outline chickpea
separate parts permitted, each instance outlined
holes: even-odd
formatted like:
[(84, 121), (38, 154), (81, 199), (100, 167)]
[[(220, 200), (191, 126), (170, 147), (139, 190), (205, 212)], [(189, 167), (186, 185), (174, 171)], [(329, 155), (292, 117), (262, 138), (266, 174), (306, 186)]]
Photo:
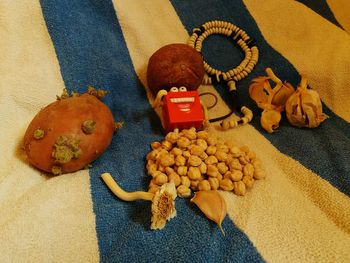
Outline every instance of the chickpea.
[(182, 129), (182, 134), (187, 138), (190, 140), (193, 140), (197, 138), (197, 135), (195, 130), (193, 129), (188, 129), (190, 130), (185, 129), (183, 131)]
[(191, 196), (191, 189), (189, 187), (182, 185), (181, 185), (177, 187), (177, 194), (178, 196), (183, 198), (187, 198)]
[(158, 164), (157, 169), (159, 171), (163, 173), (165, 173), (165, 171), (166, 167), (161, 165), (162, 164)]
[(216, 178), (220, 181), (223, 179), (223, 175), (219, 173), (218, 174)]
[(241, 156), (241, 151), (239, 147), (235, 146), (234, 146), (230, 148), (230, 152), (232, 155), (232, 156), (237, 158), (237, 157)]
[(165, 167), (165, 172), (168, 176), (173, 173), (175, 173), (174, 169), (170, 167)]
[(188, 169), (187, 166), (178, 166), (177, 170), (177, 174), (181, 175), (179, 176), (183, 176), (187, 175), (187, 173)]
[(198, 180), (192, 180), (191, 182), (191, 186), (190, 187), (193, 191), (197, 191), (198, 189), (198, 185), (200, 181)]
[(168, 182), (168, 178), (166, 174), (162, 173), (158, 174), (153, 178), (155, 184), (159, 185), (160, 186)]
[(154, 187), (159, 187), (154, 181), (153, 179), (152, 179), (149, 184), (149, 188)]
[(193, 145), (190, 150), (191, 155), (200, 156), (204, 151), (203, 147), (202, 147), (198, 145)]
[(197, 138), (200, 139), (206, 140), (207, 139), (209, 135), (208, 136), (208, 132), (204, 131), (199, 131), (197, 134)]
[(198, 156), (203, 160), (205, 160), (208, 156), (206, 152), (204, 152), (200, 155)]
[(169, 175), (168, 176), (168, 180), (171, 181), (173, 180), (175, 185), (175, 186), (179, 186), (181, 183), (181, 179), (179, 175), (174, 172), (175, 173), (173, 173)]
[(245, 195), (246, 191), (246, 189), (245, 184), (241, 181), (237, 181), (239, 182), (234, 182), (234, 192), (236, 195), (240, 195), (241, 196)]
[(231, 141), (226, 141), (225, 144), (229, 149), (234, 146), (236, 145)]
[(208, 165), (210, 165), (218, 163), (218, 159), (214, 156), (213, 155), (209, 156), (209, 157), (205, 159), (205, 163)]
[(157, 186), (153, 186), (149, 188), (148, 191), (148, 192), (152, 193), (156, 193), (159, 189), (161, 187)]
[(190, 143), (191, 143), (189, 139), (185, 137), (180, 137), (177, 142), (177, 145), (179, 148), (186, 149), (186, 147), (190, 145)]
[(151, 144), (151, 149), (154, 150), (160, 147), (161, 147), (161, 143), (157, 141), (153, 142)]
[(234, 188), (233, 182), (229, 179), (224, 179), (220, 181), (219, 185), (220, 189), (227, 191), (232, 191)]
[(158, 150), (153, 150), (146, 155), (146, 159), (147, 161), (150, 160), (156, 160), (156, 158), (158, 155)]
[(155, 171), (150, 173), (150, 174), (153, 178), (153, 179), (157, 176), (163, 174), (166, 176), (167, 175), (162, 172), (158, 170)]
[(211, 145), (207, 147), (206, 152), (208, 155), (215, 155), (215, 154), (217, 150), (216, 146)]
[(232, 171), (231, 172), (231, 176), (230, 176), (232, 181), (240, 181), (242, 179), (243, 175), (244, 174), (240, 171), (238, 170), (234, 170)]
[(217, 164), (218, 171), (222, 174), (225, 174), (228, 170), (229, 169), (227, 165), (226, 166), (225, 162), (221, 162)]
[(162, 154), (159, 156), (160, 164), (165, 167), (174, 165), (175, 163), (175, 161), (174, 156), (168, 153), (166, 154)]
[(220, 150), (217, 150), (216, 155), (215, 153), (215, 157), (216, 157), (218, 161), (225, 162), (227, 159), (227, 154), (224, 152)]
[(252, 161), (256, 159), (256, 155), (255, 152), (251, 151), (246, 154), (248, 155), (246, 155), (249, 160)]
[(267, 176), (266, 175), (265, 171), (261, 168), (258, 168), (254, 170), (254, 174), (253, 177), (258, 180), (263, 179)]
[(221, 151), (225, 153), (229, 153), (229, 149), (228, 146), (227, 146), (224, 144), (219, 144), (221, 145), (216, 145), (217, 149), (217, 151)]
[(202, 174), (206, 174), (207, 172), (207, 165), (203, 162), (199, 165), (199, 169), (201, 173)]
[(149, 175), (153, 172), (157, 171), (157, 164), (155, 163), (151, 163), (147, 165), (147, 168), (146, 166)]
[(219, 187), (219, 182), (218, 178), (210, 177), (209, 176), (208, 181), (212, 190), (217, 190)]
[(197, 156), (193, 155), (189, 157), (188, 160), (188, 164), (191, 166), (195, 166), (195, 167), (199, 166), (202, 162), (202, 160)]
[(206, 141), (203, 139), (197, 139), (196, 142), (197, 145), (200, 146), (205, 150), (206, 150), (208, 146)]
[(175, 159), (175, 165), (180, 166), (185, 166), (186, 164), (186, 159), (185, 157), (181, 155), (177, 155)]
[(165, 139), (171, 143), (173, 144), (176, 143), (180, 136), (179, 137), (179, 133), (175, 132), (170, 132), (166, 135)]
[(217, 141), (217, 138), (213, 136), (209, 136), (206, 141), (207, 141), (208, 145), (212, 145), (210, 146), (216, 145)]
[(201, 174), (199, 168), (197, 167), (189, 167), (188, 174), (187, 172), (188, 177), (192, 180), (199, 180), (201, 178)]
[(242, 180), (246, 187), (247, 188), (252, 188), (252, 187), (254, 183), (254, 179), (252, 177), (248, 176), (243, 176)]
[(206, 191), (211, 190), (211, 188), (210, 184), (208, 180), (203, 180), (199, 182), (198, 186), (198, 190), (201, 191)]
[(243, 165), (247, 165), (245, 164), (249, 163), (249, 161), (245, 155), (243, 155), (238, 158), (240, 163)]
[(245, 146), (241, 146), (240, 149), (242, 152), (246, 153), (250, 152), (250, 150), (248, 146), (244, 145)]
[(252, 161), (252, 165), (253, 165), (255, 169), (261, 168), (262, 164), (261, 160), (257, 158)]
[(189, 151), (183, 151), (182, 154), (187, 160), (191, 155)]
[(162, 145), (163, 149), (168, 150), (166, 151), (170, 151), (172, 148), (173, 147), (171, 142), (165, 140), (165, 141), (162, 142)]
[(236, 170), (242, 170), (242, 166), (239, 161), (239, 160), (235, 158), (229, 163), (229, 167), (231, 171)]
[(207, 175), (211, 177), (217, 177), (219, 173), (218, 168), (214, 165), (207, 165)]
[(173, 147), (170, 153), (174, 155), (175, 156), (182, 155), (182, 150), (176, 147)]
[(191, 183), (190, 179), (186, 176), (181, 176), (181, 184), (187, 187), (190, 187)]
[(243, 172), (244, 176), (250, 176), (252, 178), (254, 174), (254, 167), (251, 163), (247, 163), (243, 168)]

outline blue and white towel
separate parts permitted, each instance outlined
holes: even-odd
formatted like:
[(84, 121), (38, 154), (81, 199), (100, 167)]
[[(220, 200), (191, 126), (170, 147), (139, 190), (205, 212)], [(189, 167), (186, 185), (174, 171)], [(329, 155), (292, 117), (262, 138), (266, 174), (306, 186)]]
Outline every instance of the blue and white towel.
[[(0, 5), (0, 211), (0, 262), (346, 262), (350, 262), (350, 108), (350, 2), (345, 0), (294, 1), (290, 0), (193, 0), (189, 1), (173, 0), (92, 0), (88, 1), (70, 0), (1, 0)], [(109, 171), (122, 187), (128, 191), (147, 190), (149, 179), (145, 171), (145, 156), (148, 152), (150, 143), (164, 137), (159, 117), (151, 106), (153, 99), (146, 82), (146, 70), (149, 57), (159, 48), (169, 43), (186, 43), (193, 29), (210, 20), (225, 20), (240, 27), (256, 40), (260, 53), (258, 65), (247, 78), (237, 83), (241, 100), (254, 110), (255, 117), (249, 125), (224, 132), (215, 129), (215, 124), (208, 128), (210, 132), (225, 139), (249, 146), (261, 159), (267, 172), (266, 180), (258, 181), (244, 197), (222, 191), (228, 207), (228, 214), (223, 223), (226, 235), (222, 235), (215, 224), (207, 219), (188, 199), (176, 199), (177, 215), (160, 231), (149, 230), (151, 213), (149, 201), (125, 202), (113, 196), (100, 178), (101, 173)], [(39, 109), (52, 102), (66, 87), (68, 91), (84, 91), (89, 85), (110, 91), (104, 101), (111, 109), (116, 121), (124, 121), (125, 125), (114, 137), (109, 149), (93, 164), (91, 169), (54, 177), (48, 176), (28, 165), (20, 145), (26, 128)], [(308, 74), (310, 86), (320, 94), (325, 112), (330, 117), (316, 129), (300, 129), (290, 126), (284, 117), (277, 133), (267, 134), (259, 125), (259, 110), (248, 95), (248, 85), (253, 78), (264, 74), (265, 67), (271, 67), (280, 78), (296, 86), (300, 80), (300, 73)], [(231, 68), (239, 63), (242, 54), (227, 39), (214, 36), (206, 41), (205, 58), (217, 67)], [(227, 112), (231, 106), (224, 86), (199, 87), (220, 94), (219, 104), (209, 113), (217, 116)]]

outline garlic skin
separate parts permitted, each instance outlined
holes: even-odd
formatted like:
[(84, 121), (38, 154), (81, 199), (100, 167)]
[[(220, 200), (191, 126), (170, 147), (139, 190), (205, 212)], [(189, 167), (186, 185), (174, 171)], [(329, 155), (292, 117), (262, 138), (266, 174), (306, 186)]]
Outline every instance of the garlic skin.
[(279, 123), (281, 119), (281, 112), (276, 110), (273, 110), (265, 109), (262, 113), (260, 121), (261, 126), (269, 133), (272, 133), (279, 127)]
[(227, 212), (227, 208), (226, 203), (222, 196), (220, 195), (218, 191), (214, 190), (208, 190), (206, 191), (200, 191), (196, 192), (194, 196), (191, 200), (191, 202), (195, 203), (198, 207), (205, 215), (207, 218), (217, 223), (217, 224), (224, 236), (225, 234), (221, 224), (226, 216)]
[(321, 100), (318, 93), (315, 91), (307, 88), (307, 80), (304, 74), (298, 88), (296, 92), (291, 96), (289, 98), (286, 103), (286, 115), (288, 120), (290, 124), (297, 127), (301, 127), (314, 128), (319, 126), (328, 116), (322, 112), (322, 105)]

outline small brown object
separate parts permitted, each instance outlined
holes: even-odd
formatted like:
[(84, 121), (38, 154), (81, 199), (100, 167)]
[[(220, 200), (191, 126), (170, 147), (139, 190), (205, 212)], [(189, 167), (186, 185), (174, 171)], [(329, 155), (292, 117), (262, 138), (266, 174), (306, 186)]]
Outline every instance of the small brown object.
[(196, 90), (202, 82), (205, 72), (202, 58), (199, 52), (198, 52), (193, 48), (185, 44), (174, 43), (164, 46), (156, 51), (149, 60), (147, 71), (147, 79), (148, 85), (154, 95), (156, 95), (160, 89), (168, 90), (172, 87), (176, 87), (185, 86), (189, 90)]
[[(58, 174), (72, 172), (82, 169), (101, 155), (110, 144), (115, 128), (113, 116), (109, 108), (95, 96), (88, 94), (83, 94), (78, 96), (63, 98), (56, 101), (43, 108), (34, 118), (29, 125), (24, 136), (24, 146), (28, 159), (29, 163), (41, 170), (57, 175)], [(96, 125), (88, 133), (83, 127), (87, 120), (93, 120)], [(44, 135), (39, 140), (36, 135), (39, 128)]]

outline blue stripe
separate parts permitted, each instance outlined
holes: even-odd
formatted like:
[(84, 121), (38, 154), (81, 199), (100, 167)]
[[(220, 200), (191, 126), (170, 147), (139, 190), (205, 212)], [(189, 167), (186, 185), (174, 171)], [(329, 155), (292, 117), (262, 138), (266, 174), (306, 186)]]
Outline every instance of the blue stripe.
[[(284, 117), (277, 132), (273, 134), (266, 133), (260, 126), (259, 119), (261, 112), (249, 97), (248, 87), (252, 78), (262, 75), (266, 75), (265, 68), (270, 66), (282, 80), (288, 80), (295, 88), (301, 78), (294, 67), (280, 54), (269, 45), (263, 37), (257, 25), (242, 2), (243, 1), (208, 0), (204, 2), (199, 0), (186, 1), (172, 0), (173, 5), (190, 35), (192, 30), (210, 20), (223, 20), (228, 21), (242, 28), (252, 37), (256, 39), (260, 53), (258, 65), (247, 78), (237, 83), (237, 87), (241, 101), (254, 111), (254, 118), (251, 124), (259, 131), (280, 151), (290, 156), (325, 179), (342, 192), (350, 196), (350, 149), (350, 125), (324, 106), (324, 111), (331, 117), (315, 129), (300, 129), (290, 126)], [(224, 70), (235, 67), (242, 59), (242, 54), (226, 37), (212, 37), (204, 40), (203, 51), (204, 59), (210, 64)], [(230, 105), (229, 96), (225, 85), (217, 85), (216, 87), (226, 102)], [(220, 64), (213, 63), (220, 60)]]
[(339, 23), (335, 17), (326, 0), (321, 0), (315, 1), (311, 0), (295, 0), (303, 4), (308, 7), (312, 10), (332, 23), (342, 29), (344, 28), (339, 24)]
[(100, 258), (102, 262), (203, 262), (228, 261), (261, 262), (261, 257), (245, 235), (226, 218), (223, 224), (227, 236), (222, 236), (215, 224), (207, 220), (189, 200), (177, 199), (178, 216), (169, 222), (163, 231), (153, 231), (149, 230), (150, 220), (150, 203), (141, 201), (132, 203), (122, 202), (111, 194), (99, 177), (102, 172), (109, 171), (126, 191), (147, 189), (149, 179), (145, 173), (145, 156), (149, 150), (150, 142), (163, 138), (159, 120), (149, 105), (144, 89), (136, 77), (113, 7), (110, 1), (46, 0), (41, 1), (44, 15), (59, 61), (63, 78), (66, 86), (70, 91), (74, 90), (83, 91), (88, 84), (100, 88), (108, 89), (110, 93), (104, 101), (110, 106), (116, 119), (125, 121), (125, 126), (115, 135), (110, 147), (94, 164), (90, 172), (91, 190), (96, 221)]

